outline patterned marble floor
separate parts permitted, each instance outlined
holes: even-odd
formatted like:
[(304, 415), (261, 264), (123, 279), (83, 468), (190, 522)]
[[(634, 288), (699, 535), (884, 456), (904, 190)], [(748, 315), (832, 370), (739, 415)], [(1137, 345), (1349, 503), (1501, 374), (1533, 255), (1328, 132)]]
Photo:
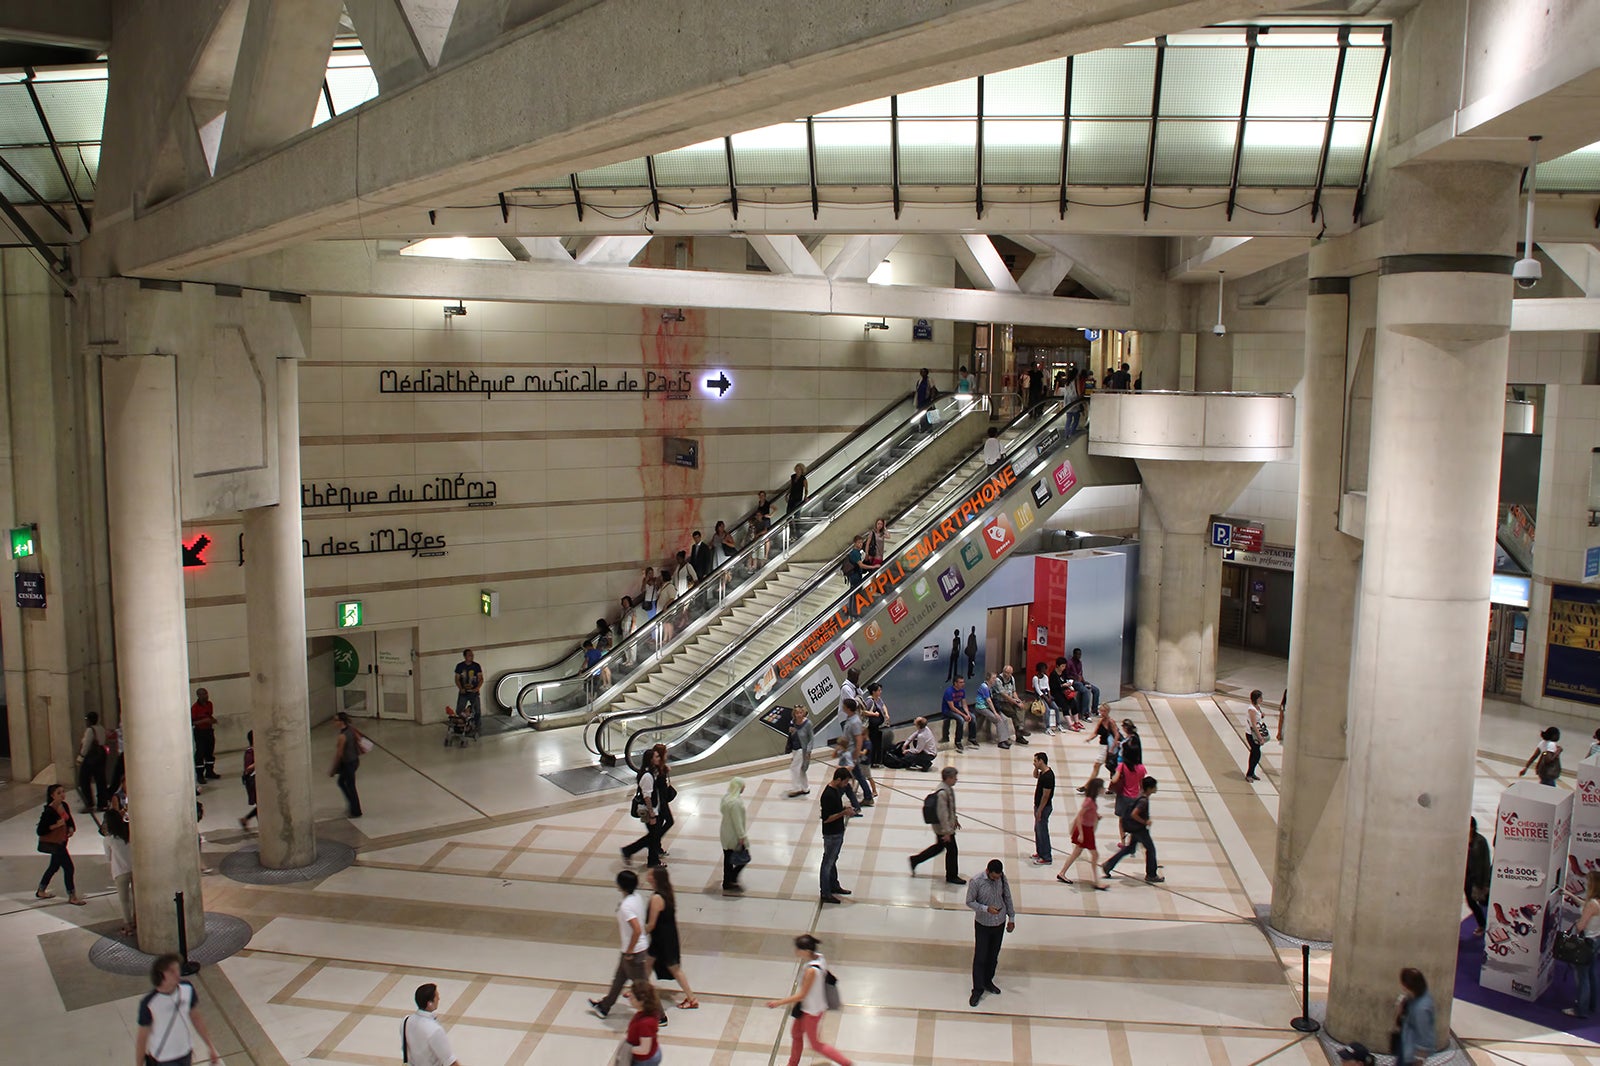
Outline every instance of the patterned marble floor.
[[(1279, 746), (1268, 744), (1263, 784), (1244, 783), (1243, 694), (1253, 687), (1282, 692), (1282, 660), (1228, 655), (1215, 700), (1125, 697), (1117, 712), (1139, 722), (1150, 772), (1160, 780), (1155, 835), (1166, 884), (1144, 885), (1136, 863), (1105, 894), (1053, 881), (1054, 870), (1030, 866), (1031, 752), (1048, 751), (1062, 781), (1054, 834), (1061, 844), (1094, 749), (1070, 733), (1031, 747), (943, 755), (960, 768), (962, 874), (976, 873), (991, 856), (1005, 860), (1019, 912), (996, 978), (1004, 993), (967, 1007), (972, 920), (960, 888), (944, 885), (937, 861), (909, 877), (904, 859), (928, 841), (919, 806), (935, 775), (880, 770), (880, 803), (849, 828), (839, 873), (854, 895), (842, 907), (817, 904), (815, 800), (784, 799), (785, 777), (776, 762), (744, 767), (753, 857), (742, 898), (721, 895), (717, 805), (732, 771), (683, 777), (670, 846), (687, 974), (704, 1006), (674, 1011), (662, 1042), (669, 1062), (742, 1066), (787, 1062), (787, 1017), (763, 1002), (788, 993), (797, 974), (788, 942), (799, 931), (819, 935), (849, 1005), (823, 1031), (858, 1064), (1325, 1063), (1322, 1047), (1287, 1027), (1297, 1008), (1298, 953), (1275, 946), (1253, 919), (1270, 894)], [(616, 849), (636, 832), (617, 793), (575, 798), (555, 791), (537, 775), (578, 757), (550, 735), (510, 734), (465, 751), (444, 751), (405, 729), (385, 725), (362, 782), (368, 815), (357, 828), (337, 817), (337, 794), (317, 793), (326, 831), (361, 846), (357, 865), (311, 886), (255, 887), (205, 877), (206, 908), (245, 917), (256, 931), (248, 950), (198, 977), (228, 1064), (397, 1062), (398, 1031), (417, 983), (438, 982), (455, 1051), (470, 1064), (607, 1063), (624, 1024), (619, 1012), (604, 1023), (585, 1012), (584, 1000), (603, 991), (615, 962)], [(80, 855), (83, 884), (94, 897), (86, 909), (33, 905), (32, 791), (0, 789), (0, 840), (0, 941), (9, 963), (0, 979), (7, 1062), (124, 1062), (130, 1050), (139, 981), (90, 970), (82, 955), (115, 915), (102, 858)], [(1466, 1005), (1455, 1016), (1473, 1062), (1545, 1064), (1600, 1061), (1600, 1049)], [(1489, 704), (1479, 765), (1479, 807), (1489, 811), (1532, 725), (1518, 709)], [(207, 798), (208, 824), (230, 827), (243, 798), (223, 786)], [(207, 833), (207, 865), (245, 838), (235, 828)], [(1312, 999), (1325, 990), (1327, 958), (1314, 956)]]

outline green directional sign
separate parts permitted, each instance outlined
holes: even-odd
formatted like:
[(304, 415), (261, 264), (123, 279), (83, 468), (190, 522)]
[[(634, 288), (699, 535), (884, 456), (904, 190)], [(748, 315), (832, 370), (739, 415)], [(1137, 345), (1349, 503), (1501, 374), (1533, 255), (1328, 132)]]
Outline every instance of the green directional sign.
[(338, 628), (344, 629), (360, 627), (363, 623), (363, 609), (361, 601), (344, 601), (336, 603), (337, 621)]
[(36, 552), (35, 532), (32, 526), (26, 526), (11, 529), (11, 553), (14, 560), (33, 556)]
[(333, 638), (334, 670), (334, 683), (336, 687), (344, 687), (350, 685), (360, 673), (360, 656), (355, 647), (342, 638)]

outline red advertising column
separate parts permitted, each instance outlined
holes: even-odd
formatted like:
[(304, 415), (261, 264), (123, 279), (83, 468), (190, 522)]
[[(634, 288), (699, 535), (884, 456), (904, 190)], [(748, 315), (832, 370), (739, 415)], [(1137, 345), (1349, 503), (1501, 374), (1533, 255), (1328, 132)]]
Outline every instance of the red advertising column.
[(1043, 555), (1035, 557), (1034, 580), (1034, 599), (1029, 613), (1028, 654), (1027, 675), (1032, 677), (1034, 665), (1042, 661), (1052, 666), (1056, 658), (1065, 655), (1068, 561), (1056, 556)]

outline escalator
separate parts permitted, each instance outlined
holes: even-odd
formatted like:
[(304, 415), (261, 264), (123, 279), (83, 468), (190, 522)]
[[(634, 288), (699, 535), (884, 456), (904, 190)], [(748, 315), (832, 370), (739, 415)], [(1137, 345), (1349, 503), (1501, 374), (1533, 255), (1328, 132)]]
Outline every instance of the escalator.
[(653, 707), (604, 713), (584, 736), (603, 763), (622, 758), (636, 766), (639, 752), (656, 743), (666, 743), (673, 761), (706, 768), (771, 756), (783, 751), (788, 706), (810, 704), (822, 726), (833, 716), (846, 668), (859, 668), (863, 677), (878, 676), (934, 627), (1010, 555), (1021, 536), (1043, 522), (1086, 484), (1133, 483), (1139, 479), (1132, 461), (1089, 455), (1083, 401), (1010, 428), (1002, 463), (992, 471), (966, 466), (918, 509), (921, 521), (905, 518), (903, 539), (878, 572), (856, 590), (846, 590), (836, 573), (823, 569), (771, 611), (753, 633), (723, 649), (667, 701)]
[[(782, 515), (768, 532), (616, 644), (599, 664), (563, 670), (513, 671), (497, 677), (493, 691), (498, 704), (509, 707), (539, 729), (578, 724), (649, 683), (653, 692), (670, 691), (694, 669), (682, 665), (706, 653), (705, 640), (730, 642), (743, 631), (729, 628), (728, 612), (743, 606), (742, 618), (758, 618), (775, 603), (784, 601), (803, 583), (806, 570), (794, 571), (804, 560), (832, 558), (879, 513), (895, 513), (898, 502), (918, 496), (926, 489), (924, 470), (945, 471), (974, 447), (989, 425), (988, 403), (981, 396), (941, 396), (930, 421), (909, 396), (886, 408), (863, 429), (826, 455), (810, 472), (811, 495), (794, 514)], [(678, 655), (699, 640), (693, 653)]]

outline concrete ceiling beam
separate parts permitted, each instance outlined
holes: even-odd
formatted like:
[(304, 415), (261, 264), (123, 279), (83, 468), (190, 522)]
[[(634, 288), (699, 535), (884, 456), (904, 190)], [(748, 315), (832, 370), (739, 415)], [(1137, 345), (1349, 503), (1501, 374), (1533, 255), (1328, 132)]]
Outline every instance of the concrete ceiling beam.
[[(327, 227), (461, 203), (485, 202), (506, 189), (872, 98), (1268, 11), (1270, 0), (1009, 0), (892, 0), (863, 6), (858, 0), (809, 0), (804, 15), (775, 36), (769, 7), (722, 0), (664, 6), (657, 0), (598, 0), (561, 7), (544, 22), (506, 34), (457, 63), (450, 61), (400, 93), (384, 95), (101, 235), (86, 264), (96, 271), (175, 275), (197, 266), (262, 252), (322, 235)], [(571, 93), (572, 71), (593, 72), (584, 93)]]
[(649, 234), (599, 237), (588, 242), (575, 256), (575, 262), (581, 265), (626, 267), (648, 244), (652, 238)]
[(1068, 276), (1075, 263), (1071, 258), (1056, 252), (1047, 252), (1036, 255), (1017, 282), (1020, 291), (1034, 295), (1051, 295)]
[(974, 287), (992, 291), (1020, 293), (1019, 283), (1012, 275), (989, 237), (983, 234), (952, 234), (947, 237), (947, 242), (960, 268)]
[(1600, 297), (1600, 249), (1591, 244), (1564, 244), (1535, 242), (1539, 247), (1583, 293), (1585, 297)]
[(803, 242), (797, 236), (786, 234), (746, 234), (745, 238), (771, 272), (776, 275), (823, 276), (823, 271)]
[(889, 255), (901, 239), (899, 234), (850, 236), (824, 270), (829, 279), (847, 281), (851, 280), (864, 281), (869, 278)]
[(1520, 298), (1512, 301), (1511, 332), (1600, 332), (1600, 298)]
[(275, 0), (271, 3), (249, 3), (217, 161), (219, 171), (270, 151), (311, 127), (343, 6), (342, 0)]
[(0, 0), (0, 38), (11, 41), (101, 50), (108, 48), (112, 38), (111, 0), (77, 0), (71, 3), (50, 3), (43, 0)]

